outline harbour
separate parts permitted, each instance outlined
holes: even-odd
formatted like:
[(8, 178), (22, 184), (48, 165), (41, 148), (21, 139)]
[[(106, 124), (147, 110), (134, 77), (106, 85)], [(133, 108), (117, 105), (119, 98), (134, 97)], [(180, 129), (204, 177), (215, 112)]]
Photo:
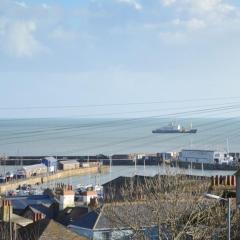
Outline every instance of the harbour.
[[(12, 180), (8, 182), (0, 184), (0, 194), (5, 194), (7, 191), (15, 189), (20, 185), (40, 185), (44, 184), (46, 186), (48, 182), (57, 181), (57, 180), (66, 179), (73, 178), (71, 177), (85, 175), (92, 173), (93, 174), (98, 174), (99, 170), (98, 166), (90, 166), (92, 167), (73, 169), (71, 170), (59, 171), (55, 173), (51, 174), (46, 174), (22, 179)], [(101, 166), (101, 171), (108, 171), (108, 168), (105, 166)]]

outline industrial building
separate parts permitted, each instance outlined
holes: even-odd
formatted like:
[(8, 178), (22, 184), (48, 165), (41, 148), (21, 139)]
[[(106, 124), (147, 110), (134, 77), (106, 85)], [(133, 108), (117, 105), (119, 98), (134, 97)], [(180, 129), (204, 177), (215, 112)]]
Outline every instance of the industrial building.
[(25, 176), (27, 178), (29, 177), (38, 175), (47, 173), (47, 167), (43, 164), (35, 164), (33, 165), (24, 166), (20, 169), (19, 169)]
[(78, 161), (76, 160), (69, 160), (65, 161), (60, 161), (59, 164), (59, 169), (64, 170), (70, 170), (79, 168), (80, 165)]
[(52, 173), (57, 171), (58, 165), (57, 159), (53, 157), (46, 157), (42, 159), (41, 162), (47, 167), (48, 171), (48, 172), (52, 172)]
[(195, 150), (192, 149), (188, 150), (182, 150), (180, 153), (179, 159), (180, 161), (196, 163), (219, 164), (228, 164), (232, 162), (233, 162), (233, 157), (232, 157), (226, 152), (222, 152), (211, 150)]

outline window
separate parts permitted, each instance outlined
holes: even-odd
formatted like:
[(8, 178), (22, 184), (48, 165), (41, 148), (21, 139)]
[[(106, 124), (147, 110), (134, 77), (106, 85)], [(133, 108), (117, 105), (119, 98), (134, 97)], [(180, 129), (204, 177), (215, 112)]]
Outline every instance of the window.
[(109, 232), (102, 232), (102, 239), (105, 240), (111, 240), (111, 233)]

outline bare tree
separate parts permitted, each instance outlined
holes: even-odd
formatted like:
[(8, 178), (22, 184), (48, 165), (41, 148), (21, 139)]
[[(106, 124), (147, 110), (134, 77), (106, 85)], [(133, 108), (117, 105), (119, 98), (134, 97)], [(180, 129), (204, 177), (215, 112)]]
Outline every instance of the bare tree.
[(210, 187), (210, 183), (209, 179), (198, 179), (193, 177), (181, 175), (166, 175), (145, 179), (140, 181), (136, 180), (128, 182), (117, 192), (118, 196), (116, 196), (116, 191), (109, 192), (108, 199), (108, 203), (104, 208), (104, 213), (111, 223), (112, 227), (121, 231), (121, 229), (130, 229), (132, 233), (131, 239), (149, 239), (151, 235), (155, 234), (155, 237), (159, 239), (174, 239), (178, 240), (187, 239), (196, 239), (196, 240), (217, 238), (218, 239), (226, 239), (226, 208), (216, 201), (208, 200), (203, 196), (205, 192), (209, 191)]

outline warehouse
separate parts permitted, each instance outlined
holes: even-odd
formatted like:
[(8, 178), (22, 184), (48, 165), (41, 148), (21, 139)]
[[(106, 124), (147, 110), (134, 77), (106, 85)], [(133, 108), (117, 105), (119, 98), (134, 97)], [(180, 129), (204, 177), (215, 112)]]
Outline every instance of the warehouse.
[(179, 157), (180, 161), (190, 162), (197, 163), (201, 163), (220, 164), (224, 164), (222, 163), (228, 164), (232, 162), (233, 161), (233, 157), (229, 156), (230, 155), (226, 152), (220, 152), (212, 150), (195, 150), (192, 149), (188, 150), (182, 150)]
[(68, 160), (66, 161), (60, 161), (59, 164), (59, 169), (64, 170), (70, 170), (79, 168), (79, 166), (80, 166), (78, 161), (76, 160)]
[(47, 167), (43, 164), (36, 164), (32, 165), (24, 166), (19, 170), (22, 171), (27, 178), (29, 177), (38, 175), (47, 173)]
[(41, 161), (47, 168), (49, 173), (50, 172), (52, 173), (57, 171), (57, 165), (58, 167), (57, 159), (53, 157), (46, 157), (41, 160)]

